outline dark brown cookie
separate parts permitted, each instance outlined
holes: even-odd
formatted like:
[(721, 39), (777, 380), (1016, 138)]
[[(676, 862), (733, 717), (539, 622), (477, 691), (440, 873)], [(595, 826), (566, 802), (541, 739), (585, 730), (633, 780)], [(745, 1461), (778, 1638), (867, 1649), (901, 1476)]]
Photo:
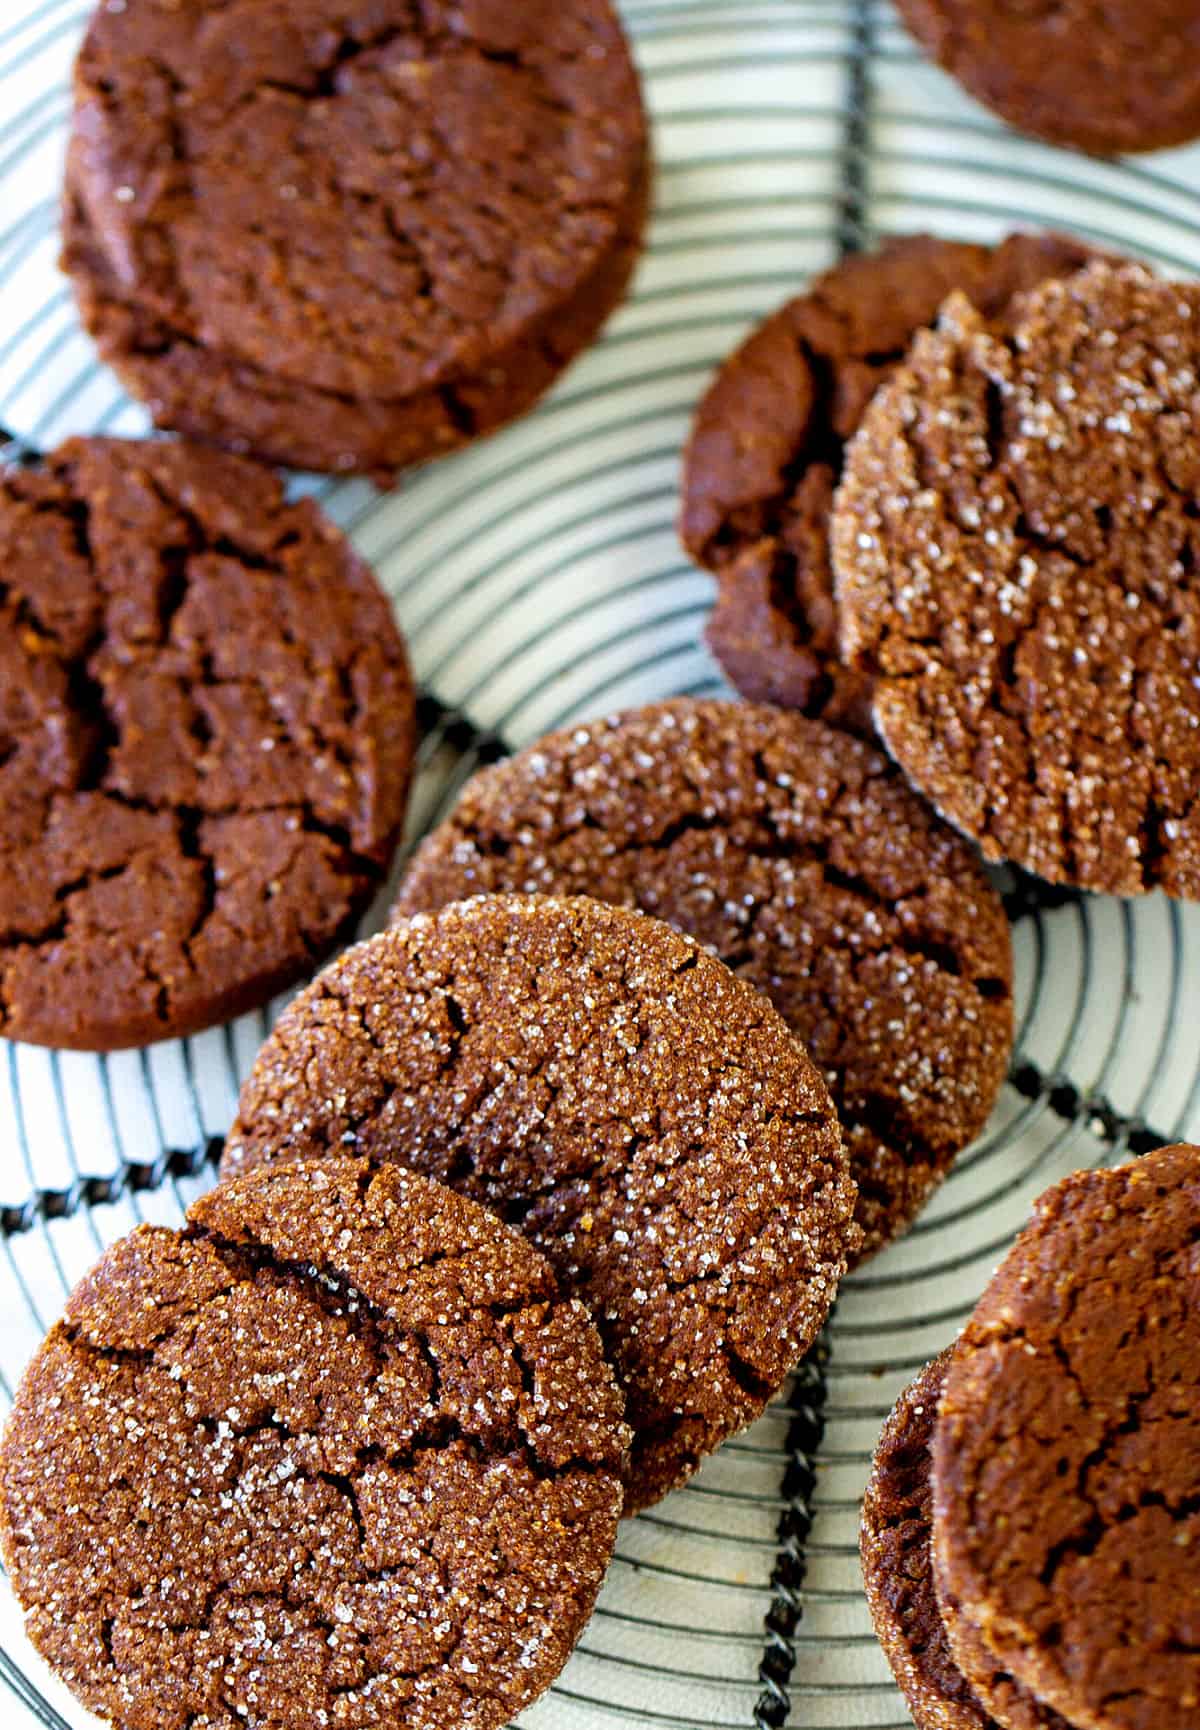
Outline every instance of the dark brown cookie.
[(998, 1665), (1074, 1725), (1101, 1730), (1191, 1730), (1200, 1700), (1200, 1607), (1195, 1560), (1200, 1524), (1200, 1149), (1179, 1145), (1115, 1170), (1078, 1173), (1048, 1192), (988, 1287), (948, 1366), (933, 1443), (934, 1561), (939, 1592), (951, 1599)]
[(898, 0), (900, 14), (928, 54), (960, 81), (968, 91), (1014, 127), (1054, 143), (1098, 154), (1146, 151), (1184, 143), (1200, 134), (1200, 17), (1189, 0), (1041, 0), (1015, 5), (1006, 0)]
[(971, 850), (935, 819), (878, 751), (817, 721), (742, 704), (679, 699), (554, 734), (470, 781), (450, 817), (422, 844), (401, 887), (395, 911), (401, 917), (483, 892), (583, 893), (654, 914), (705, 944), (772, 1000), (824, 1073), (839, 1114), (859, 1192), (857, 1215), (869, 1254), (906, 1229), (959, 1150), (983, 1127), (1006, 1073), (1012, 1043), (1011, 944), (1008, 919)]
[(875, 679), (874, 717), (887, 747), (914, 783), (992, 859), (1008, 858), (1049, 880), (1125, 895), (1160, 888), (1175, 896), (1200, 897), (1200, 591), (1194, 577), (1198, 559), (1200, 287), (1159, 281), (1137, 267), (1096, 264), (1066, 282), (1050, 282), (1026, 297), (1010, 335), (986, 330), (966, 302), (951, 301), (937, 332), (920, 335), (908, 362), (876, 396), (850, 452), (832, 527), (844, 652)]
[[(860, 1547), (866, 1596), (877, 1636), (919, 1730), (1038, 1730), (1072, 1730), (1063, 1719), (1006, 1675), (953, 1605), (941, 1602), (936, 1595), (931, 1552), (932, 1500), (930, 1447), (951, 1347), (926, 1367), (900, 1397), (881, 1434), (863, 1504)], [(962, 1652), (971, 1654), (971, 1666), (964, 1671)]]
[(1014, 234), (994, 248), (919, 235), (887, 241), (877, 252), (845, 259), (760, 325), (722, 366), (696, 413), (685, 460), (680, 529), (686, 551), (721, 578), (707, 641), (734, 686), (752, 700), (782, 704), (871, 735), (870, 680), (840, 661), (828, 541), (829, 516), (845, 450), (874, 391), (903, 357), (916, 330), (932, 323), (942, 302), (958, 288), (990, 319), (1006, 311), (1014, 296), (1050, 276), (1068, 275), (1095, 255), (1063, 235)]
[(180, 443), (72, 440), (38, 468), (0, 473), (0, 1032), (53, 1046), (109, 1049), (196, 1030), (254, 1006), (302, 975), (352, 927), (384, 876), (403, 820), (415, 740), (414, 693), (403, 646), (386, 600), (368, 569), (311, 502), (285, 504), (279, 482), (266, 468)]
[(621, 1502), (620, 1471), (628, 1438), (620, 1394), (583, 1306), (562, 1297), (546, 1260), (480, 1208), (415, 1174), (343, 1159), (255, 1173), (194, 1203), (184, 1232), (144, 1226), (111, 1248), (79, 1287), (25, 1375), (0, 1450), (0, 1544), (31, 1640), (81, 1700), (123, 1730), (258, 1724), (293, 1730), (320, 1726), (493, 1730), (543, 1691), (562, 1667), (589, 1613), (611, 1554)]
[(854, 1192), (831, 1103), (818, 1074), (769, 1003), (696, 945), (654, 920), (592, 901), (498, 896), (419, 916), (353, 949), (318, 977), (281, 1018), (243, 1090), (223, 1169), (229, 1175), (270, 1160), (346, 1150), (409, 1163), (448, 1182), (522, 1227), (591, 1310), (626, 1386), (635, 1436), (627, 1502), (642, 1507), (685, 1479), (716, 1444), (757, 1416), (820, 1329), (857, 1236), (853, 1223)]
[(950, 1347), (919, 1374), (899, 1398), (881, 1433), (862, 1507), (860, 1546), (865, 1591), (875, 1631), (918, 1730), (995, 1730), (995, 1722), (984, 1710), (951, 1655), (934, 1589), (930, 1546), (932, 1506), (929, 1449)]
[(380, 0), (368, 10), (310, 0), (233, 0), (216, 13), (202, 0), (162, 8), (142, 1), (96, 13), (77, 66), (75, 119), (68, 161), (64, 264), (76, 282), (84, 318), (106, 357), (162, 424), (300, 466), (394, 474), (398, 468), (467, 441), (527, 408), (595, 332), (622, 295), (640, 243), (648, 188), (646, 132), (636, 74), (609, 0), (537, 1), (515, 9), (496, 0), (434, 0), (418, 9), (405, 0)]

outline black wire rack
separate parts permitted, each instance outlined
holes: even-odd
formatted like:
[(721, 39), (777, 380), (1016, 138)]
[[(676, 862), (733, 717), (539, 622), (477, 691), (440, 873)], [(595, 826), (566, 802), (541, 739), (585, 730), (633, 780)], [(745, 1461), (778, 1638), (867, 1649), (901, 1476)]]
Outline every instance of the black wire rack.
[[(630, 301), (549, 401), (524, 423), (381, 496), (360, 482), (319, 483), (314, 490), (378, 569), (408, 636), (421, 682), (423, 740), (409, 842), (434, 823), (472, 770), (549, 728), (658, 696), (722, 689), (699, 639), (713, 584), (681, 558), (673, 532), (680, 443), (711, 368), (751, 324), (836, 256), (918, 227), (985, 240), (1016, 226), (1057, 226), (1177, 272), (1200, 272), (1200, 151), (1106, 164), (1047, 149), (1007, 132), (924, 64), (888, 9), (869, 0), (625, 0), (655, 123), (659, 178), (650, 246)], [(522, 1721), (561, 1730), (626, 1722), (672, 1730), (902, 1730), (908, 1720), (871, 1633), (857, 1567), (857, 1509), (878, 1427), (901, 1386), (959, 1327), (1037, 1193), (1063, 1173), (1200, 1132), (1200, 913), (1154, 897), (1134, 904), (1076, 896), (1004, 874), (1018, 964), (1018, 1043), (1010, 1080), (991, 1122), (908, 1237), (847, 1282), (819, 1345), (758, 1425), (723, 1448), (688, 1487), (626, 1525), (597, 1612), (561, 1681)], [(271, 1022), (269, 1011), (196, 1037), (106, 1059), (0, 1044), (0, 1400), (9, 1401), (21, 1368), (70, 1287), (104, 1246), (140, 1219), (173, 1220), (211, 1179), (240, 1080)], [(54, 266), (57, 168), (67, 113), (69, 63), (88, 9), (76, 0), (8, 0), (0, 15), (0, 407), (3, 455), (31, 459), (71, 431), (140, 432), (146, 423), (91, 353)], [(58, 1730), (86, 1721), (37, 1666), (11, 1618), (1, 1617), (0, 1676), (33, 1719)]]

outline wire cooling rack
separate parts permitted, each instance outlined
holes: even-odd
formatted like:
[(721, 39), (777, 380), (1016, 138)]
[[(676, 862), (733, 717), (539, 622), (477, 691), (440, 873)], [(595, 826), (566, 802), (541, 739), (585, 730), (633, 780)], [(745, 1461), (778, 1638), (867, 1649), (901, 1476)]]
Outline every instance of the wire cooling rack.
[[(722, 689), (699, 640), (712, 582), (682, 561), (673, 532), (680, 444), (711, 367), (752, 323), (839, 254), (917, 227), (986, 240), (1017, 226), (1057, 225), (1179, 273), (1200, 272), (1200, 151), (1097, 164), (1009, 134), (922, 61), (888, 9), (860, 0), (627, 0), (624, 11), (646, 79), (660, 168), (650, 246), (630, 301), (544, 407), (520, 425), (381, 496), (359, 482), (314, 488), (380, 573), (411, 644), (421, 685), (424, 742), (409, 839), (429, 827), (473, 768), (553, 726), (666, 694)], [(857, 1568), (857, 1508), (878, 1426), (901, 1386), (959, 1327), (1036, 1193), (1065, 1172), (1200, 1132), (1200, 909), (1075, 897), (1005, 876), (1018, 963), (1018, 1053), (996, 1115), (907, 1239), (848, 1281), (820, 1345), (764, 1419), (713, 1457), (690, 1486), (626, 1525), (597, 1612), (560, 1683), (522, 1722), (557, 1730), (595, 1730), (629, 1721), (668, 1730), (901, 1730), (909, 1722), (871, 1634)], [(201, 1036), (107, 1059), (0, 1044), (0, 1394), (5, 1402), (40, 1334), (98, 1251), (140, 1219), (172, 1221), (211, 1177), (238, 1086), (271, 1017), (255, 1015)], [(78, 0), (5, 0), (0, 9), (0, 415), (11, 456), (34, 456), (72, 431), (142, 432), (146, 422), (93, 357), (54, 267), (56, 200), (72, 56), (86, 13)], [(37, 1663), (0, 1586), (0, 1675), (33, 1720), (60, 1730), (89, 1722)]]

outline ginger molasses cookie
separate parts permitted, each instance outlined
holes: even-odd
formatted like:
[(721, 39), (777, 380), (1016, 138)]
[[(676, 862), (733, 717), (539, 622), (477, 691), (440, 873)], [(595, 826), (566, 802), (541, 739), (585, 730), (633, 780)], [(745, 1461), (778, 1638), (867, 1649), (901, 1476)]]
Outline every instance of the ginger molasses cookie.
[(196, 1030), (252, 1007), (306, 973), (354, 924), (382, 880), (402, 825), (415, 741), (414, 694), (405, 652), (386, 599), (367, 568), (311, 502), (286, 504), (277, 478), (256, 464), (178, 443), (96, 439), (70, 441), (38, 467), (0, 473), (0, 1033), (66, 1048), (109, 1049)]
[[(1200, 1693), (1200, 1599), (1194, 1555), (1200, 1539), (1200, 1309), (1197, 1259), (1200, 1234), (1200, 1149), (1176, 1145), (1114, 1170), (1077, 1173), (1048, 1192), (985, 1292), (947, 1367), (933, 1444), (933, 1552), (937, 1587), (1003, 1670), (1080, 1730), (1181, 1730), (1194, 1724)], [(947, 1617), (953, 1649), (956, 1617)]]
[(493, 1730), (543, 1691), (562, 1667), (590, 1611), (613, 1546), (621, 1502), (620, 1471), (628, 1438), (619, 1391), (582, 1305), (563, 1297), (544, 1257), (480, 1208), (414, 1173), (341, 1159), (255, 1173), (194, 1203), (183, 1231), (143, 1226), (111, 1248), (77, 1289), (23, 1378), (0, 1450), (0, 1545), (31, 1641), (81, 1700), (123, 1730), (194, 1724), (229, 1730), (239, 1724)]
[(936, 332), (919, 335), (909, 360), (878, 393), (849, 452), (832, 528), (843, 650), (852, 663), (875, 679), (874, 716), (888, 749), (915, 785), (992, 859), (1009, 859), (1048, 880), (1124, 895), (1160, 888), (1175, 896), (1200, 896), (1200, 586), (1197, 582), (1200, 484), (1200, 287), (1157, 280), (1138, 267), (1096, 264), (1065, 282), (1049, 282), (1024, 298), (1010, 332), (989, 331), (964, 300), (951, 301)]
[(709, 954), (656, 920), (588, 900), (498, 895), (416, 917), (353, 949), (324, 971), (282, 1016), (244, 1088), (222, 1169), (230, 1175), (271, 1161), (345, 1151), (417, 1165), (520, 1226), (592, 1312), (627, 1392), (634, 1440), (626, 1503), (642, 1507), (685, 1479), (719, 1442), (757, 1416), (819, 1330), (856, 1239), (854, 1193), (832, 1106), (817, 1071), (770, 1004)]
[(319, 0), (234, 0), (216, 10), (204, 0), (132, 0), (96, 12), (78, 61), (66, 190), (65, 266), (75, 280), (85, 321), (108, 360), (163, 424), (294, 465), (393, 474), (397, 468), (465, 442), (526, 408), (595, 332), (622, 294), (640, 242), (648, 191), (646, 130), (638, 82), (619, 23), (607, 0), (535, 0), (522, 6), (383, 0), (366, 10)]
[(1148, 151), (1184, 143), (1200, 134), (1200, 16), (1186, 0), (1103, 0), (1055, 0), (1055, 4), (1013, 5), (1001, 0), (899, 0), (899, 12), (926, 52), (978, 99), (1018, 130), (1096, 155)]
[(865, 1591), (877, 1637), (919, 1730), (995, 1730), (995, 1722), (986, 1714), (951, 1655), (934, 1589), (930, 1546), (932, 1498), (929, 1450), (949, 1349), (927, 1366), (903, 1392), (881, 1433), (862, 1507), (860, 1545)]
[[(951, 1347), (925, 1367), (900, 1397), (881, 1434), (862, 1508), (861, 1553), (865, 1590), (877, 1636), (919, 1730), (1034, 1730), (1071, 1730), (1059, 1716), (1013, 1682), (974, 1636), (977, 1663), (964, 1675), (961, 1653), (974, 1632), (936, 1596), (931, 1555), (932, 1499), (930, 1447)], [(954, 1650), (947, 1637), (947, 1622), (955, 1622)]]
[(919, 235), (889, 240), (876, 252), (849, 258), (817, 278), (807, 293), (788, 302), (756, 329), (723, 365), (696, 412), (685, 462), (680, 531), (687, 552), (719, 575), (717, 603), (708, 625), (708, 643), (733, 684), (750, 699), (796, 708), (870, 736), (870, 680), (840, 661), (828, 541), (829, 516), (845, 450), (874, 391), (903, 357), (916, 330), (932, 323), (945, 297), (960, 288), (989, 319), (1005, 313), (1014, 295), (1051, 276), (1069, 275), (1093, 256), (1082, 244), (1059, 235), (1014, 234), (994, 248)]
[(654, 914), (713, 949), (733, 970), (770, 998), (821, 1068), (837, 1107), (859, 1192), (857, 1215), (869, 1254), (905, 1230), (960, 1150), (982, 1129), (1006, 1073), (1012, 1043), (1011, 942), (1008, 921), (972, 850), (935, 818), (878, 751), (817, 721), (745, 704), (677, 699), (549, 736), (471, 780), (448, 819), (421, 845), (400, 890), (395, 910), (400, 917), (486, 891), (582, 893)]

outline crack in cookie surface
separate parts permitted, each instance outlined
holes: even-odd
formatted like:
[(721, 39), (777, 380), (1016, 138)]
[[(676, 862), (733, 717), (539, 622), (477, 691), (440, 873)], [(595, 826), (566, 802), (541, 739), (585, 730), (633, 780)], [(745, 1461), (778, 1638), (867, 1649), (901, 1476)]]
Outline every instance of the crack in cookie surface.
[(178, 1730), (208, 1713), (218, 1724), (267, 1714), (280, 1725), (495, 1727), (543, 1689), (561, 1666), (589, 1610), (613, 1544), (626, 1439), (620, 1396), (582, 1307), (563, 1297), (545, 1260), (480, 1210), (413, 1174), (344, 1159), (259, 1173), (196, 1203), (184, 1233), (146, 1227), (113, 1248), (77, 1291), (23, 1383), (0, 1461), (5, 1556), (34, 1641), (86, 1702), (128, 1730)]
[[(1200, 1239), (1200, 1150), (1181, 1145), (1114, 1170), (1076, 1174), (1048, 1192), (987, 1290), (948, 1367), (934, 1442), (934, 1558), (939, 1595), (952, 1602), (990, 1660), (1070, 1722), (1126, 1730), (1152, 1723), (1168, 1730), (1191, 1723), (1200, 1680), (1200, 1640), (1196, 1638), (1194, 1544), (1200, 1541), (1200, 1394), (1196, 1276)], [(946, 1622), (954, 1646), (956, 1617)]]
[(807, 293), (785, 304), (756, 330), (722, 366), (696, 413), (686, 455), (680, 526), (684, 545), (694, 558), (719, 574), (717, 602), (707, 628), (708, 643), (736, 687), (752, 700), (780, 703), (872, 737), (870, 677), (840, 659), (829, 545), (829, 517), (846, 450), (871, 396), (902, 360), (916, 330), (931, 323), (950, 292), (963, 291), (989, 320), (1004, 315), (1016, 295), (1052, 275), (1069, 275), (1094, 255), (1079, 243), (1059, 235), (1015, 234), (993, 248), (919, 235), (890, 240), (876, 252), (851, 257), (818, 277)]
[(953, 303), (938, 331), (918, 338), (910, 361), (876, 397), (853, 447), (835, 510), (834, 541), (844, 651), (875, 678), (875, 719), (892, 755), (943, 814), (995, 859), (1008, 858), (1045, 879), (1123, 895), (1160, 888), (1187, 899), (1200, 895), (1200, 693), (1194, 675), (1200, 651), (1200, 478), (1195, 459), (1200, 299), (1194, 285), (1159, 282), (1137, 267), (1096, 264), (1066, 283), (1051, 283), (1032, 293), (1008, 336), (985, 330), (965, 302)]
[(485, 892), (582, 893), (656, 915), (706, 945), (772, 1001), (820, 1067), (838, 1109), (859, 1190), (858, 1217), (870, 1252), (906, 1228), (957, 1152), (983, 1127), (1006, 1071), (1012, 1040), (1010, 932), (1001, 904), (967, 846), (933, 818), (878, 751), (816, 722), (742, 705), (681, 699), (554, 734), (472, 779), (449, 817), (419, 848), (397, 896), (397, 918)]
[(821, 1326), (857, 1233), (851, 1219), (854, 1198), (833, 1110), (819, 1076), (769, 1004), (711, 957), (655, 921), (592, 901), (506, 896), (485, 898), (410, 920), (359, 946), (322, 974), (279, 1022), (243, 1091), (226, 1154), (225, 1171), (348, 1148), (382, 1161), (402, 1157), (519, 1224), (592, 1311), (627, 1388), (635, 1436), (629, 1490), (633, 1506), (656, 1500), (722, 1439), (757, 1415)]
[(285, 505), (278, 481), (262, 468), (181, 445), (85, 439), (65, 445), (40, 468), (0, 476), (2, 692), (0, 696), (0, 1028), (14, 1037), (103, 1048), (191, 1030), (250, 1006), (299, 975), (351, 925), (385, 870), (403, 817), (415, 739), (414, 697), (403, 645), (374, 578), (311, 504)]

